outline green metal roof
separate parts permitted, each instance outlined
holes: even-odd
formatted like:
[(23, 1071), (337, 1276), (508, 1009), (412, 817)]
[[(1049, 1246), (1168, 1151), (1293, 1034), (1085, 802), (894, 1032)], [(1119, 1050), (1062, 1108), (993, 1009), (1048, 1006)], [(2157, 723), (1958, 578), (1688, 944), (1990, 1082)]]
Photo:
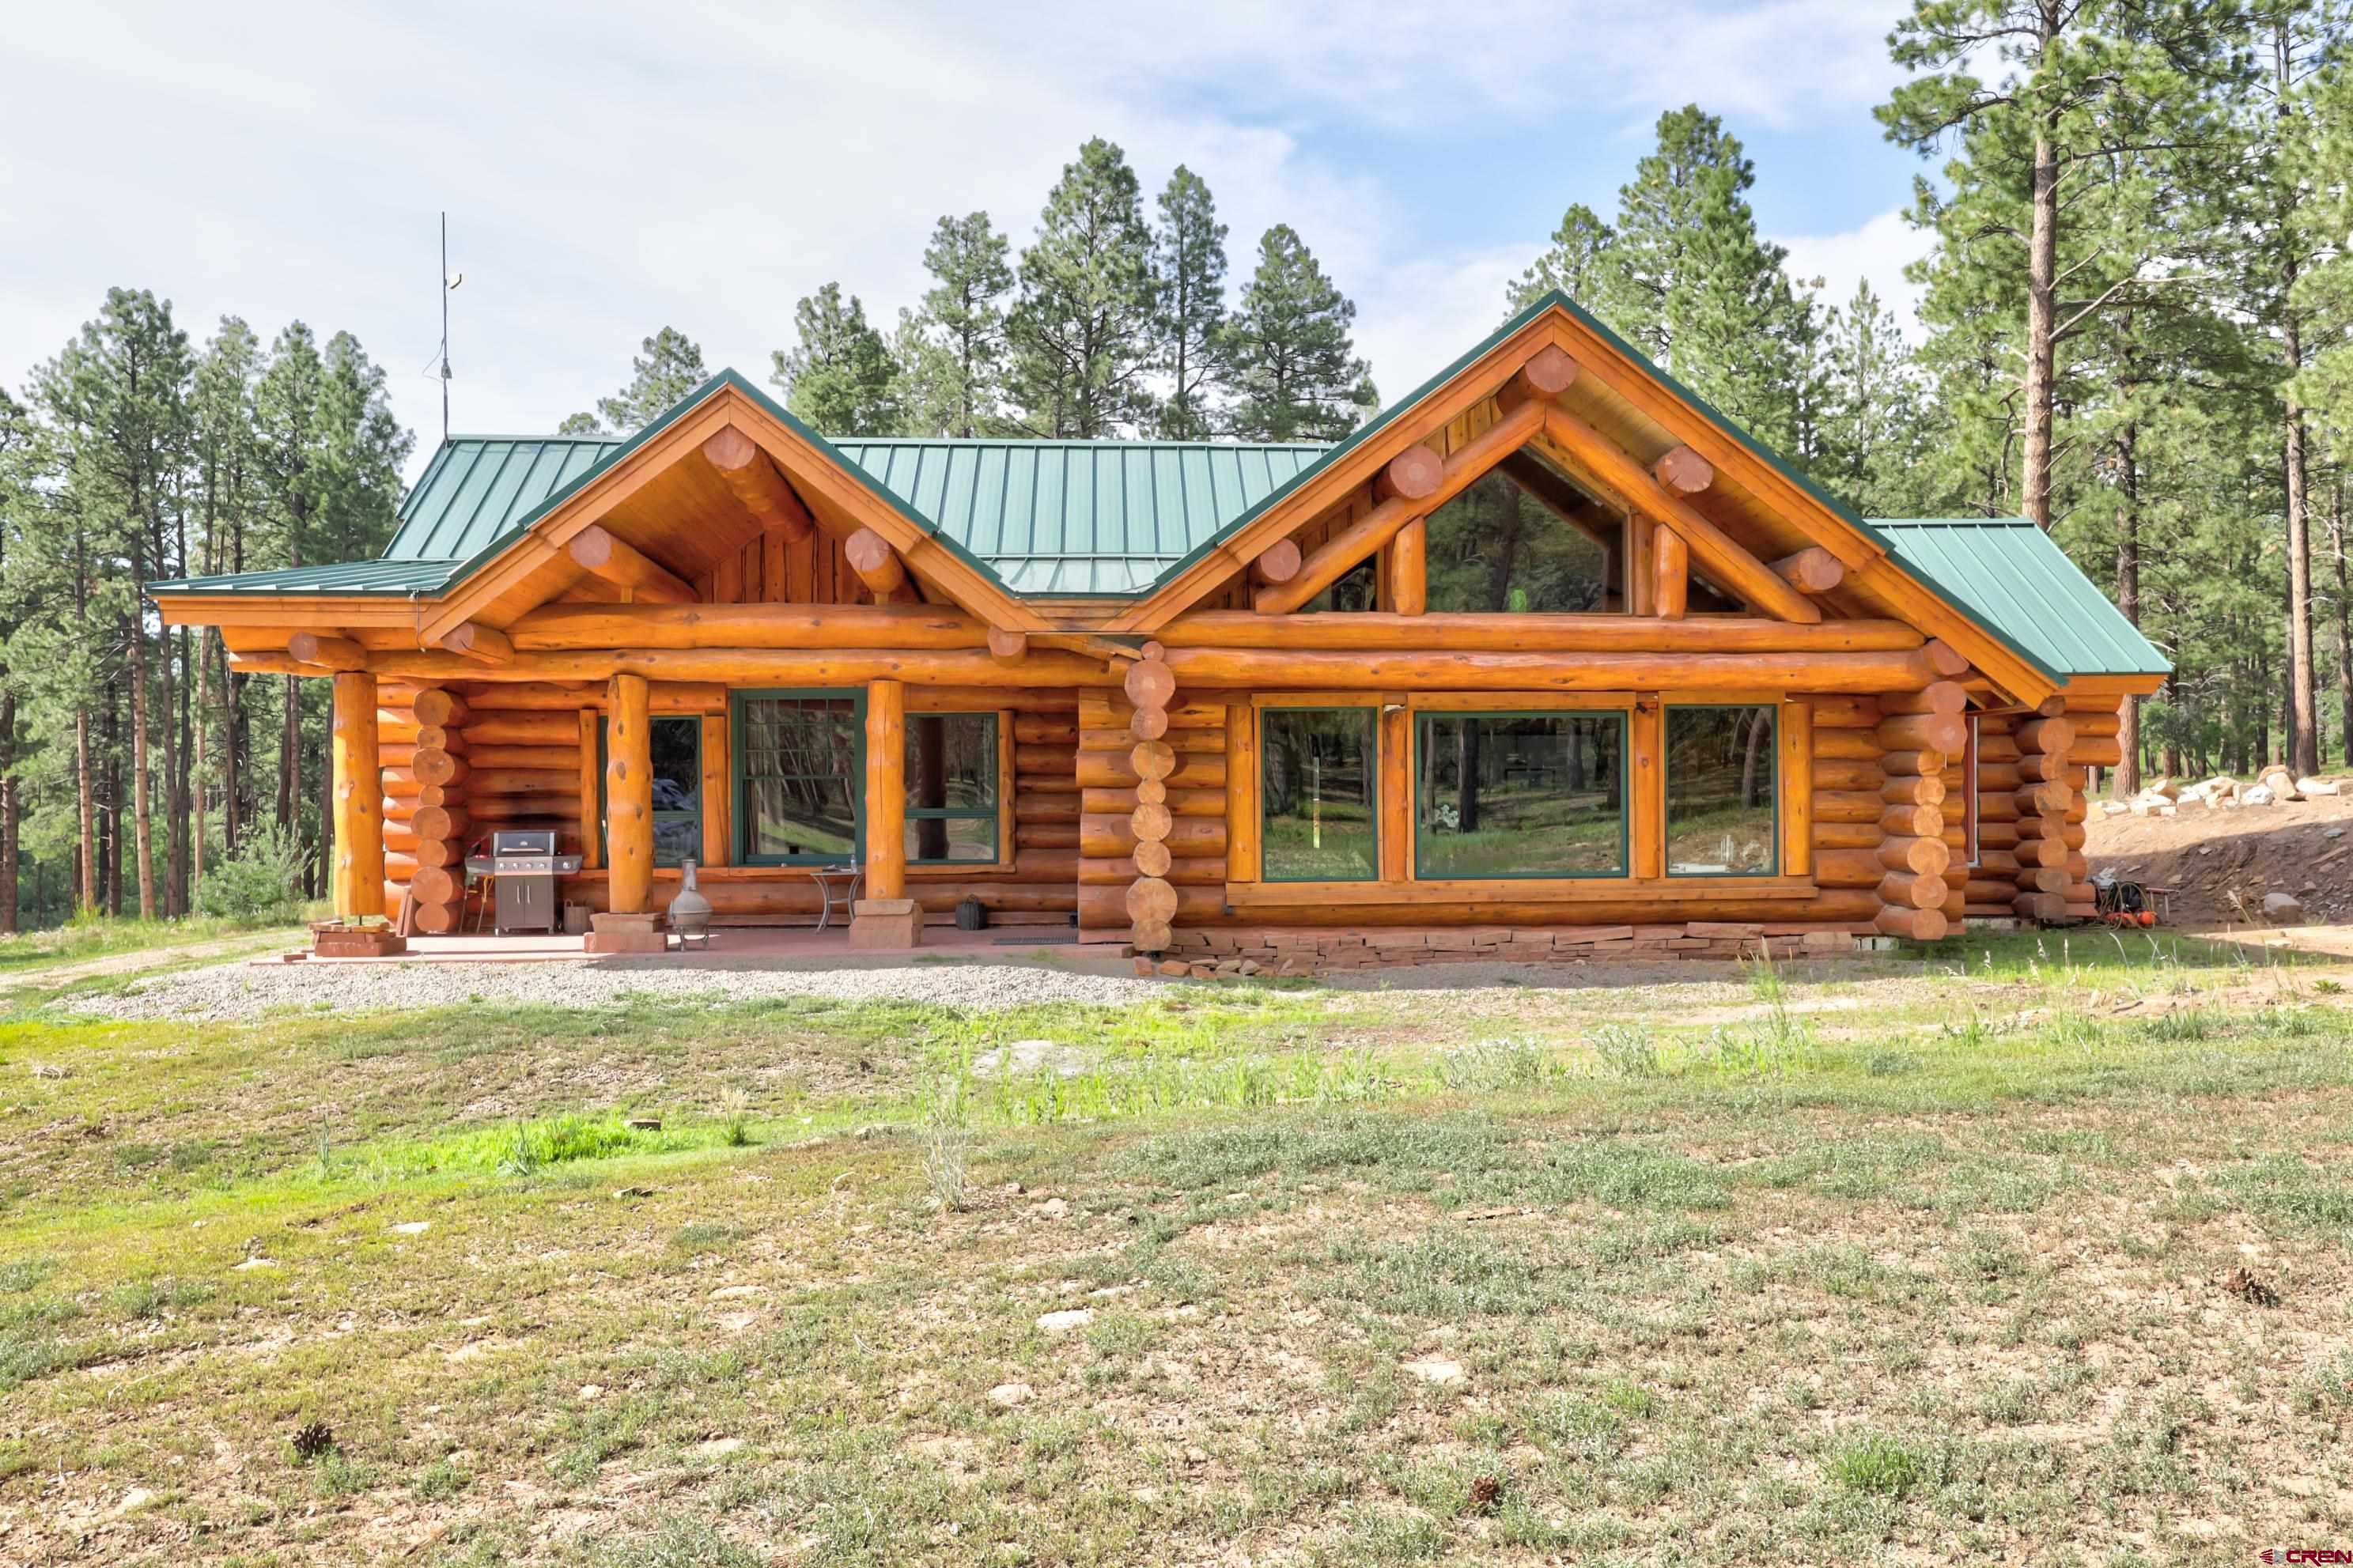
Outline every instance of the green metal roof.
[(2020, 644), (2039, 662), (2063, 676), (2165, 674), (2171, 665), (2042, 528), (2027, 518), (1873, 519), (1873, 522), (1902, 564), (1958, 601), (1978, 623)]
[(537, 510), (550, 497), (603, 462), (625, 444), (620, 437), (464, 437), (446, 440), (399, 508), (400, 526), (385, 552), (385, 559), (462, 561), (518, 530), (518, 521)]
[(411, 595), (438, 593), (455, 578), (463, 563), (455, 559), (379, 559), (345, 563), (307, 566), (148, 583), (149, 593), (358, 594)]
[(1314, 464), (1326, 449), (1321, 445), (1113, 441), (852, 439), (835, 443), (842, 455), (937, 530), (990, 565), (1013, 593), (1036, 595), (1130, 596), (1146, 592), (1175, 564)]

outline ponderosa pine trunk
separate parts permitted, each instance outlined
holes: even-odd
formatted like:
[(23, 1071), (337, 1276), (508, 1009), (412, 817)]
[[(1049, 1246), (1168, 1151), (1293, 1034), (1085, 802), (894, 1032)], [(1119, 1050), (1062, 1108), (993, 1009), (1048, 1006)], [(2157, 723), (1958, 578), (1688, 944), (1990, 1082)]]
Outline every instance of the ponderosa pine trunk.
[[(130, 627), (131, 706), (133, 834), (132, 837), (140, 919), (151, 921), (158, 917), (152, 843), (152, 795), (149, 763), (150, 759), (148, 684), (143, 631), (135, 616)], [(134, 552), (134, 581), (144, 581), (143, 566)]]
[(16, 773), (16, 699), (13, 692), (0, 691), (0, 934), (14, 934), (20, 929), (18, 861), (20, 810), (18, 783)]
[[(2289, 379), (2284, 387), (2286, 540), (2289, 578), (2287, 676), (2292, 706), (2284, 746), (2287, 766), (2300, 777), (2319, 772), (2319, 742), (2314, 697), (2308, 494), (2305, 424), (2292, 379), (2302, 371), (2300, 323), (2293, 300), (2298, 272), (2293, 214), (2281, 214), (2281, 353)], [(2288, 21), (2283, 16), (2274, 26), (2276, 114), (2285, 134), (2291, 110), (2293, 53)]]
[[(2140, 506), (2137, 462), (2137, 427), (2128, 420), (2119, 433), (2120, 486), (2117, 513), (2118, 538), (2116, 577), (2116, 600), (2119, 610), (2137, 629), (2140, 623)], [(2139, 698), (2128, 695), (2120, 705), (2118, 738), (2121, 758), (2116, 772), (2115, 790), (2118, 797), (2129, 797), (2142, 788), (2139, 738)]]
[(80, 913), (94, 913), (98, 907), (98, 881), (96, 810), (90, 716), (86, 706), (77, 705), (75, 713), (77, 791), (79, 803), (80, 873), (78, 903)]
[[(2056, 111), (2037, 132), (2032, 153), (2025, 368), (2023, 381), (2025, 426), (2022, 484), (2025, 514), (2046, 532), (2052, 523), (2051, 500), (2054, 408), (2059, 162), (2055, 144)], [(2044, 47), (2047, 50), (2057, 27), (2052, 12), (2046, 5)]]
[(2344, 479), (2340, 472), (2334, 486), (2330, 526), (2336, 581), (2335, 614), (2337, 647), (2337, 676), (2340, 702), (2340, 744), (2348, 767), (2353, 765), (2353, 607), (2348, 601), (2348, 570), (2345, 532)]
[(192, 783), (189, 804), (192, 819), (189, 891), (190, 908), (206, 873), (207, 751), (209, 667), (208, 657), (209, 628), (199, 628), (195, 637), (193, 669), (193, 721), (189, 734)]

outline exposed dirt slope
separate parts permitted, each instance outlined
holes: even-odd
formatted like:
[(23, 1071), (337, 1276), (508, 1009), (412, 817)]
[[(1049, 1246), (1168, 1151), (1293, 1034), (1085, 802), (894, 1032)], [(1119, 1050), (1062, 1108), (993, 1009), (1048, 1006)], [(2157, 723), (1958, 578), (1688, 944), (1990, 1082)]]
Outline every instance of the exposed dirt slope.
[(2214, 808), (2185, 803), (2172, 817), (2102, 816), (2095, 803), (2084, 848), (2094, 875), (2110, 868), (2125, 879), (2173, 888), (2172, 923), (2189, 926), (2253, 922), (2266, 892), (2298, 895), (2312, 922), (2353, 921), (2353, 794), (2267, 805)]

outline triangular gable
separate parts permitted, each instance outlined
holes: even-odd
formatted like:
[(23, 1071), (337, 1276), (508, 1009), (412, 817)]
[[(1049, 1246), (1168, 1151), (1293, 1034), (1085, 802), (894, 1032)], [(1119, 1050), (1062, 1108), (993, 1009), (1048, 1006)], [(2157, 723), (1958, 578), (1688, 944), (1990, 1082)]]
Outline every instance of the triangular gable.
[(1675, 441), (1687, 446), (1767, 507), (1778, 522), (1837, 556), (1848, 571), (1848, 587), (1887, 603), (1897, 614), (1949, 642), (1999, 684), (2022, 700), (2040, 700), (2064, 678), (1941, 585), (1913, 572), (1871, 525), (1556, 290), (1531, 303), (1478, 345), (1388, 409), (1171, 569), (1155, 590), (1111, 622), (1106, 630), (1150, 633), (1220, 588), (1260, 554), (1377, 474), (1385, 465), (1495, 392), (1539, 350), (1556, 345), (1577, 361), (1579, 373)]
[(995, 628), (1044, 631), (1049, 624), (1012, 595), (991, 568), (842, 456), (829, 442), (730, 369), (714, 376), (492, 538), (454, 570), (445, 598), (428, 609), (419, 633), (428, 645), (503, 602), (511, 606), (557, 566), (569, 540), (678, 463), (698, 460), (703, 444), (730, 427), (750, 438), (797, 489), (819, 501), (828, 512), (881, 535), (905, 561), (909, 571)]

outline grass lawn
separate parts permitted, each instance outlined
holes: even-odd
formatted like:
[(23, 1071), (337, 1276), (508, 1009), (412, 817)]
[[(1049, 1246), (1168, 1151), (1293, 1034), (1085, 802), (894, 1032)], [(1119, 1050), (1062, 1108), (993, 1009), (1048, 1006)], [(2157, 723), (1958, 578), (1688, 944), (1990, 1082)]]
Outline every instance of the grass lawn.
[(913, 1005), (796, 1003), (295, 1015), (202, 1029), (38, 1010), (0, 1024), (0, 1559), (47, 1563), (1291, 1563), (1995, 1561), (2243, 1563), (2263, 1545), (2353, 1546), (2353, 1017), (2342, 963), (2272, 969), (2144, 942), (2026, 941), (1940, 959), (1643, 984), (1441, 994), (1176, 985), (1146, 1005), (972, 1014)]

